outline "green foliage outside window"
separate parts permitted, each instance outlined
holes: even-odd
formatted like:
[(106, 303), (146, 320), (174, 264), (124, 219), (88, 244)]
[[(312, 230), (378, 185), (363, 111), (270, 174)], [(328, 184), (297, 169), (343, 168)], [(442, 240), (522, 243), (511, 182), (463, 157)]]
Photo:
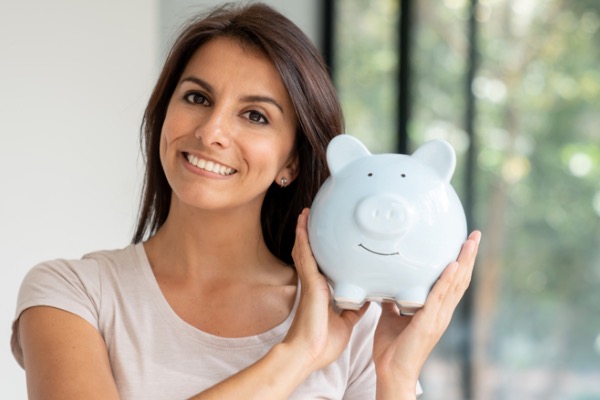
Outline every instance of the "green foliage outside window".
[[(410, 139), (411, 148), (435, 136), (449, 140), (457, 150), (459, 162), (453, 185), (464, 195), (465, 151), (473, 143), (477, 151), (474, 221), (485, 236), (473, 286), (473, 315), (469, 326), (453, 326), (423, 371), (424, 399), (464, 399), (457, 343), (468, 328), (474, 357), (470, 360), (474, 399), (600, 399), (600, 2), (593, 0), (562, 1), (558, 0), (479, 0), (476, 12), (478, 24), (478, 71), (471, 88), (476, 99), (475, 142), (470, 144), (465, 128), (466, 81), (468, 38), (469, 0), (416, 0), (414, 4), (413, 24)], [(360, 136), (374, 152), (392, 151), (395, 147), (396, 68), (396, 33), (400, 0), (346, 0), (337, 2), (336, 81), (345, 111), (347, 132)]]

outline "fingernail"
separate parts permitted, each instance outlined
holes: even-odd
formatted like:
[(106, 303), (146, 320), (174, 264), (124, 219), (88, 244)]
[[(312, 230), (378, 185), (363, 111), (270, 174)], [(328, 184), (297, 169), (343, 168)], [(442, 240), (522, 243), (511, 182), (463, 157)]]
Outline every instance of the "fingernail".
[(479, 232), (476, 236), (476, 244), (479, 245), (481, 240), (481, 232)]

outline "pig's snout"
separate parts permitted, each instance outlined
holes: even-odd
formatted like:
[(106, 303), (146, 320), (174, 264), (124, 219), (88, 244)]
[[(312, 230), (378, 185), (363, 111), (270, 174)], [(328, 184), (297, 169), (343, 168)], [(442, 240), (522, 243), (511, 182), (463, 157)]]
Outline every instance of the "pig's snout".
[(359, 202), (355, 210), (355, 217), (359, 226), (365, 233), (383, 237), (392, 236), (396, 236), (402, 233), (408, 228), (410, 217), (410, 210), (402, 200), (398, 197), (390, 195), (380, 195), (376, 196), (370, 196), (365, 198)]

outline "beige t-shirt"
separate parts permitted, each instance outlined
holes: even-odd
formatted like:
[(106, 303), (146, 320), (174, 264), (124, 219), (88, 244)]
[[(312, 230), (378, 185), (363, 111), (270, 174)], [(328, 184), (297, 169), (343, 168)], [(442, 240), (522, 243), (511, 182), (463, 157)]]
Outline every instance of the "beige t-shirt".
[[(274, 345), (283, 339), (291, 324), (298, 303), (298, 295), (292, 312), (284, 322), (270, 330), (255, 336), (240, 338), (224, 338), (205, 333), (188, 324), (176, 315), (164, 297), (155, 279), (142, 244), (135, 244), (123, 249), (91, 253), (78, 260), (56, 260), (37, 265), (26, 276), (20, 289), (11, 344), (13, 353), (19, 364), (23, 367), (22, 352), (15, 330), (20, 314), (29, 307), (40, 305), (51, 306), (71, 312), (83, 318), (98, 330), (106, 343), (112, 369), (121, 399), (149, 399), (182, 400), (196, 394), (252, 364), (261, 357)], [(375, 398), (375, 374), (372, 359), (372, 340), (380, 308), (372, 305), (354, 330), (348, 347), (334, 363), (314, 373), (296, 389), (290, 399), (352, 399), (363, 400)]]

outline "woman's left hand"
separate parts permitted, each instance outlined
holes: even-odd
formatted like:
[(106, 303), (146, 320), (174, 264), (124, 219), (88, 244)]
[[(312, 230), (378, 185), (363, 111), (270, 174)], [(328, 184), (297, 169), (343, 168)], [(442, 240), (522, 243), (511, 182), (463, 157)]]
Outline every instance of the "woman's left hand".
[(466, 240), (456, 261), (449, 264), (431, 290), (424, 307), (411, 316), (401, 316), (395, 303), (383, 303), (381, 316), (375, 334), (373, 356), (377, 372), (378, 398), (388, 398), (385, 393), (396, 393), (389, 398), (401, 398), (398, 393), (413, 393), (405, 398), (414, 398), (417, 382), (421, 369), (427, 358), (447, 328), (458, 303), (469, 286), (481, 236), (480, 231), (474, 231)]

